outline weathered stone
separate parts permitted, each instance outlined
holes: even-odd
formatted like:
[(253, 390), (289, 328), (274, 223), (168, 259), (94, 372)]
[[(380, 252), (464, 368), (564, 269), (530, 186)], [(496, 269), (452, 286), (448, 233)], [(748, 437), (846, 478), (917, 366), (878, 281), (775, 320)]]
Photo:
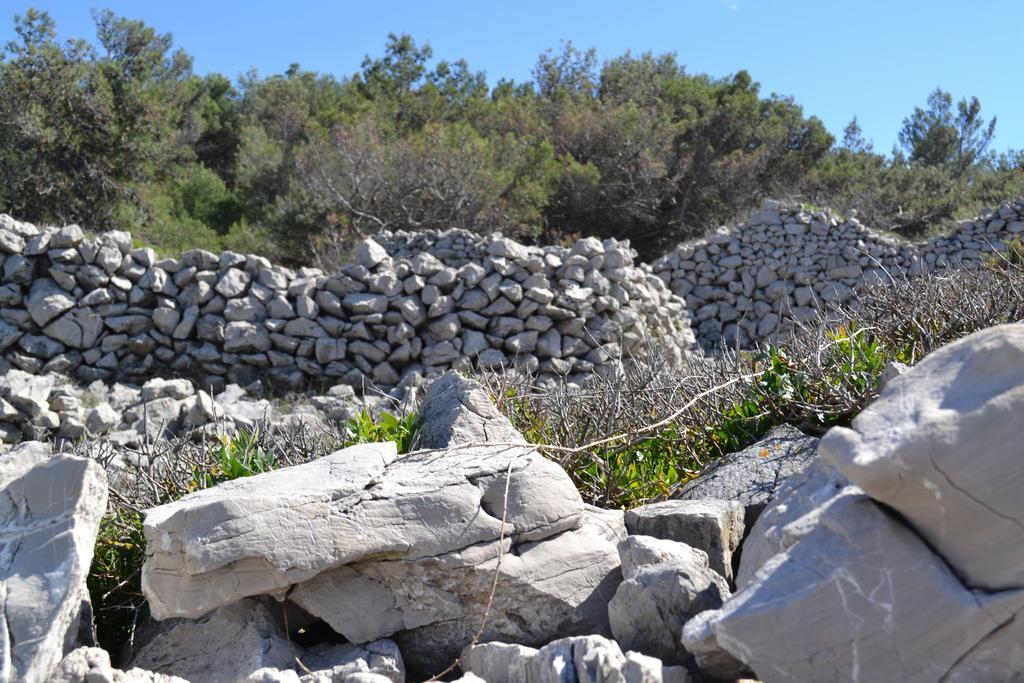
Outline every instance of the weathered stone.
[(53, 281), (49, 279), (40, 279), (33, 282), (26, 302), (26, 306), (30, 315), (35, 323), (40, 326), (45, 325), (62, 313), (72, 308), (75, 304), (75, 299)]
[(490, 683), (565, 683), (569, 681), (583, 683), (686, 683), (692, 679), (683, 667), (667, 666), (657, 659), (629, 650), (624, 655), (617, 642), (595, 635), (557, 639), (538, 650), (520, 645), (497, 642), (480, 643), (466, 648), (460, 658), (461, 669)]
[(733, 576), (733, 555), (738, 549), (744, 534), (744, 506), (737, 501), (706, 499), (686, 500), (672, 500), (649, 504), (626, 512), (625, 521), (629, 533), (676, 541), (700, 550), (707, 554), (710, 568), (730, 581)]
[(752, 581), (718, 609), (691, 621), (684, 627), (683, 644), (706, 643), (709, 637), (767, 681), (883, 681), (938, 681), (986, 636), (1024, 608), (1024, 591), (1018, 590), (992, 594), (966, 589), (948, 567), (914, 532), (855, 489), (848, 489), (786, 528), (796, 541), (758, 570)]
[(1024, 469), (1019, 463), (1017, 419), (1024, 409), (1024, 325), (1014, 324), (988, 328), (932, 352), (907, 373), (890, 381), (880, 397), (854, 420), (852, 429), (834, 428), (822, 439), (819, 454), (872, 497), (898, 511), (943, 557), (971, 587), (991, 590), (1024, 586), (1024, 498), (1018, 494), (1024, 483)]
[(805, 468), (813, 459), (818, 440), (804, 434), (791, 426), (783, 425), (773, 430), (761, 441), (741, 451), (726, 456), (716, 461), (697, 478), (689, 483), (674, 497), (688, 500), (703, 499), (736, 500), (745, 506), (745, 526), (749, 529), (765, 506), (772, 498), (780, 482), (786, 477)]
[(465, 378), (454, 372), (449, 372), (431, 383), (418, 412), (419, 427), (413, 441), (413, 449), (431, 448), (435, 449), (470, 444), (497, 443), (506, 444), (525, 444), (523, 437), (497, 409), (477, 382)]
[(107, 489), (103, 469), (93, 461), (62, 454), (50, 456), (47, 448), (31, 443), (17, 447), (0, 459), (0, 488), (4, 493), (2, 522), (4, 526), (0, 567), (1, 598), (4, 628), (0, 632), (0, 681), (48, 681), (63, 657), (78, 645), (80, 625), (91, 616), (86, 584), (99, 522), (106, 509)]
[(609, 603), (609, 618), (613, 636), (623, 647), (636, 650), (674, 664), (691, 664), (691, 658), (679, 644), (683, 624), (698, 613), (719, 608), (730, 593), (726, 580), (709, 568), (707, 554), (681, 543), (644, 536), (631, 536), (618, 545), (624, 580)]
[(736, 579), (736, 586), (741, 589), (752, 581), (755, 573), (771, 559), (785, 551), (797, 539), (786, 532), (787, 525), (809, 514), (841, 493), (851, 483), (830, 465), (815, 458), (808, 467), (785, 478), (772, 500), (760, 514), (744, 543)]
[(298, 651), (292, 646), (266, 606), (255, 599), (249, 598), (221, 608), (195, 620), (175, 619), (149, 625), (139, 638), (141, 644), (133, 650), (128, 659), (128, 665), (183, 678), (193, 683), (242, 683), (252, 672), (265, 667), (290, 668)]

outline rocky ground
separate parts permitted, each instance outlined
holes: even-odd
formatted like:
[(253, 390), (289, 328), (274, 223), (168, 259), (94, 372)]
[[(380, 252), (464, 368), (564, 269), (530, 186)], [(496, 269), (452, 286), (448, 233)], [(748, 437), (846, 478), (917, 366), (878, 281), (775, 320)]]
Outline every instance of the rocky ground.
[[(403, 681), (442, 677), (470, 681), (714, 681), (756, 678), (765, 681), (1006, 681), (1024, 675), (1020, 612), (1024, 607), (1022, 461), (1015, 420), (1024, 406), (1024, 325), (990, 327), (932, 353), (914, 367), (889, 379), (879, 399), (846, 428), (833, 428), (819, 441), (787, 426), (717, 463), (673, 498), (626, 511), (588, 507), (561, 466), (541, 456), (500, 414), (475, 382), (452, 372), (430, 383), (418, 408), (420, 422), (412, 452), (399, 456), (393, 443), (360, 444), (303, 464), (226, 482), (145, 511), (146, 558), (141, 581), (152, 618), (140, 625), (128, 650), (114, 656), (94, 646), (85, 580), (107, 498), (107, 475), (98, 461), (53, 451), (51, 444), (23, 440), (0, 459), (0, 487), (4, 491), (0, 679), (11, 681)], [(23, 438), (44, 414), (57, 432), (76, 421), (87, 434), (131, 432), (137, 438), (161, 438), (149, 429), (151, 409), (181, 424), (260, 419), (239, 406), (261, 405), (237, 389), (208, 395), (174, 380), (79, 390), (9, 370), (4, 398)], [(308, 400), (320, 413), (353, 408), (353, 397), (332, 395)]]

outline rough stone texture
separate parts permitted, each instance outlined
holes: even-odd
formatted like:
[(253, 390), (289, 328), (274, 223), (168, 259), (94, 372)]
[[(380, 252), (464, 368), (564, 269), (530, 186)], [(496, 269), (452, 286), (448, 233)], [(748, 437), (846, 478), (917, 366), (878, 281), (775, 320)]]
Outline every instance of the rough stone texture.
[[(695, 345), (682, 299), (673, 295), (645, 264), (634, 265), (630, 245), (606, 239), (599, 248), (526, 247), (498, 235), (482, 236), (459, 230), (416, 233), (382, 233), (356, 247), (356, 262), (333, 274), (305, 267), (297, 272), (273, 265), (258, 256), (190, 250), (177, 259), (157, 260), (151, 249), (131, 249), (131, 235), (107, 233), (94, 240), (77, 240), (50, 229), (27, 242), (17, 234), (0, 228), (0, 249), (13, 252), (1, 262), (5, 282), (0, 287), (0, 304), (18, 316), (6, 315), (0, 326), (0, 354), (21, 370), (40, 372), (44, 361), (60, 355), (61, 370), (84, 380), (117, 379), (140, 383), (158, 371), (166, 377), (201, 375), (248, 386), (259, 375), (283, 392), (325, 383), (391, 388), (456, 370), (478, 370), (505, 365), (539, 371), (539, 383), (547, 386), (564, 378), (574, 384), (625, 357), (643, 357), (653, 342), (667, 358), (679, 360)], [(570, 325), (560, 335), (539, 337), (557, 321)], [(47, 242), (55, 236), (70, 246), (47, 250)], [(316, 339), (313, 355), (304, 343)]]
[(245, 680), (253, 672), (264, 667), (291, 668), (298, 651), (292, 646), (266, 606), (255, 599), (244, 599), (216, 610), (196, 620), (176, 619), (150, 625), (150, 632), (143, 635), (143, 643), (130, 654), (128, 665), (186, 679), (192, 683), (232, 683)]
[(402, 655), (397, 645), (391, 640), (378, 640), (361, 645), (319, 645), (305, 650), (301, 657), (303, 665), (315, 673), (302, 676), (300, 680), (304, 683), (314, 683), (340, 681), (353, 681), (352, 677), (361, 674), (373, 674), (393, 683), (404, 683), (406, 679)]
[(709, 568), (707, 555), (702, 551), (678, 542), (642, 536), (631, 536), (618, 545), (624, 578), (608, 607), (611, 630), (617, 642), (625, 648), (639, 651), (673, 664), (692, 664), (691, 656), (679, 645), (683, 624), (698, 613), (719, 608), (730, 593), (726, 580)]
[(788, 477), (783, 481), (775, 496), (758, 518), (743, 545), (735, 584), (740, 590), (752, 581), (755, 573), (773, 557), (785, 551), (798, 538), (787, 534), (787, 525), (814, 511), (842, 492), (850, 485), (849, 481), (832, 466), (816, 458), (807, 468)]
[(743, 539), (744, 529), (744, 507), (737, 500), (695, 499), (691, 500), (672, 500), (649, 504), (625, 512), (625, 523), (629, 533), (676, 541), (701, 550), (707, 554), (710, 568), (728, 580), (733, 579), (733, 556)]
[[(142, 580), (154, 617), (196, 616), (249, 595), (290, 591), (289, 599), (325, 621), (352, 642), (360, 643), (395, 634), (410, 669), (417, 672), (445, 666), (478, 628), (499, 552), (504, 551), (499, 590), (488, 623), (487, 635), (536, 645), (566, 633), (608, 633), (607, 602), (621, 579), (615, 545), (622, 531), (621, 516), (589, 513), (564, 470), (527, 447), (496, 446), (422, 452), (396, 459), (394, 444), (369, 444), (349, 448), (304, 465), (232, 481), (149, 511), (145, 523), (148, 554)], [(508, 501), (503, 541), (502, 520), (507, 475)]]
[(1014, 324), (988, 328), (932, 352), (907, 373), (892, 380), (878, 399), (854, 420), (852, 429), (832, 429), (822, 440), (820, 454), (869, 495), (899, 511), (952, 566), (970, 586), (992, 590), (1024, 586), (1024, 470), (1021, 466), (1020, 417), (1024, 412), (1024, 325)]
[(184, 679), (135, 668), (125, 671), (114, 669), (111, 665), (109, 654), (104, 649), (93, 647), (80, 647), (67, 655), (60, 663), (59, 668), (48, 678), (48, 683), (191, 683)]
[(498, 642), (483, 643), (466, 648), (459, 660), (462, 670), (490, 683), (686, 683), (692, 679), (685, 668), (665, 665), (655, 658), (631, 651), (624, 654), (617, 643), (602, 637), (593, 635), (564, 638), (554, 641), (539, 649)]
[(713, 499), (741, 502), (745, 508), (745, 526), (749, 530), (784, 479), (808, 466), (813, 460), (818, 439), (806, 435), (791, 426), (784, 425), (774, 429), (761, 441), (741, 451), (726, 456), (713, 463), (696, 479), (690, 482), (674, 497), (686, 500)]
[[(358, 642), (394, 633), (410, 671), (427, 676), (444, 668), (478, 629), (496, 569), (498, 546), (497, 542), (421, 560), (364, 563), (324, 574), (295, 588), (289, 598), (311, 613), (322, 618), (350, 640)], [(506, 543), (498, 580), (502, 590), (496, 592), (483, 638), (505, 640), (539, 646), (559, 635), (597, 633), (609, 636), (608, 603), (621, 579), (614, 547), (619, 538), (608, 538), (608, 527), (601, 519), (584, 512), (582, 526), (536, 542)]]
[(713, 636), (720, 646), (748, 665), (766, 683), (781, 681), (937, 681), (991, 632), (1024, 608), (1024, 590), (991, 594), (969, 590), (914, 532), (855, 489), (848, 489), (822, 506), (788, 525), (787, 533), (796, 539), (785, 552), (774, 557), (757, 572), (752, 581), (717, 610), (685, 625), (682, 643), (688, 647)]
[(678, 295), (685, 298), (699, 343), (705, 347), (740, 345), (744, 347), (789, 331), (795, 322), (812, 314), (822, 302), (844, 303), (858, 295), (870, 295), (870, 289), (907, 274), (982, 266), (984, 257), (1018, 236), (1024, 223), (1024, 197), (983, 212), (977, 219), (960, 221), (950, 234), (932, 237), (923, 242), (909, 243), (871, 231), (851, 215), (845, 218), (827, 211), (809, 211), (800, 206), (765, 200), (762, 210), (754, 212), (747, 222), (723, 228), (708, 237), (685, 243), (653, 262), (653, 271)]
[(428, 387), (425, 398), (418, 411), (419, 428), (414, 438), (413, 449), (432, 448), (442, 448), (466, 444), (494, 443), (525, 444), (523, 437), (513, 427), (507, 418), (500, 413), (477, 382), (463, 377), (456, 372), (450, 372), (433, 381)]
[(0, 524), (3, 528), (0, 550), (0, 610), (4, 616), (0, 633), (0, 681), (46, 682), (62, 659), (78, 645), (82, 619), (91, 617), (86, 582), (100, 519), (105, 510), (107, 497), (106, 479), (102, 468), (93, 461), (62, 454), (51, 456), (43, 444), (28, 443), (14, 449), (0, 459)]

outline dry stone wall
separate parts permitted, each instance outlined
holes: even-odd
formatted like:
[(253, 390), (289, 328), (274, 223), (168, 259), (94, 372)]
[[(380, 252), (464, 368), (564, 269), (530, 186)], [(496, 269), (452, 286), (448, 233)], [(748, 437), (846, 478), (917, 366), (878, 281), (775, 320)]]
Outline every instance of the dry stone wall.
[(190, 250), (175, 258), (159, 258), (152, 249), (134, 248), (128, 232), (108, 232), (89, 238), (80, 227), (42, 228), (1, 215), (0, 228), (0, 356), (27, 373), (60, 371), (84, 380), (139, 379), (168, 374), (194, 378), (209, 386), (267, 380), (280, 389), (297, 389), (310, 381), (393, 387), (452, 368), (465, 370), (520, 366), (539, 373), (548, 382), (560, 375), (577, 380), (627, 354), (642, 354), (651, 339), (663, 351), (680, 357), (694, 343), (683, 304), (646, 265), (634, 266), (634, 254), (625, 241), (582, 239), (570, 248), (524, 246), (498, 235), (482, 237), (458, 230), (412, 235), (386, 233), (358, 244), (355, 262), (332, 274), (309, 268), (289, 270), (258, 256)]
[(972, 220), (960, 221), (952, 234), (912, 243), (871, 231), (852, 215), (845, 219), (827, 211), (811, 211), (769, 200), (744, 223), (720, 230), (711, 237), (683, 244), (653, 263), (654, 272), (678, 295), (685, 298), (698, 341), (706, 348), (724, 344), (746, 346), (781, 332), (790, 322), (814, 318), (822, 306), (849, 302), (861, 288), (887, 282), (893, 274), (941, 270), (949, 268), (978, 268), (985, 254), (1003, 247), (1005, 242), (1024, 233), (1024, 197), (1004, 204)]

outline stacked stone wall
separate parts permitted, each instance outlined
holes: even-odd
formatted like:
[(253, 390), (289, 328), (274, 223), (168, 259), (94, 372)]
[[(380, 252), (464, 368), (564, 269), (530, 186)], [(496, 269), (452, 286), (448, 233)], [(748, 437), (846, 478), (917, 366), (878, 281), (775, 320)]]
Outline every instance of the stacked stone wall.
[(978, 268), (988, 253), (1003, 248), (1006, 242), (1024, 233), (1024, 198), (1005, 203), (975, 219), (958, 222), (953, 233), (914, 243), (872, 231), (853, 216), (845, 218), (827, 211), (811, 211), (769, 200), (744, 223), (722, 229), (708, 238), (682, 244), (653, 263), (654, 272), (678, 295), (685, 299), (698, 342), (706, 349), (724, 344), (746, 347), (784, 331), (794, 321), (813, 319), (825, 305), (847, 303), (866, 287), (888, 283), (892, 277), (953, 268)]
[(281, 390), (298, 389), (311, 382), (388, 388), (400, 385), (414, 375), (432, 376), (451, 368), (467, 370), (520, 366), (539, 373), (545, 382), (561, 376), (577, 380), (628, 355), (642, 355), (652, 339), (661, 351), (680, 357), (693, 343), (683, 303), (644, 265), (636, 265), (628, 243), (583, 238), (570, 248), (524, 246), (499, 235), (483, 237), (457, 230), (412, 235), (386, 233), (357, 245), (355, 262), (332, 274), (309, 268), (290, 270), (258, 256), (190, 250), (175, 258), (160, 258), (152, 249), (134, 248), (129, 233), (111, 232), (89, 237), (77, 226), (44, 229), (0, 215), (0, 353), (10, 364), (32, 373), (58, 371), (86, 380), (139, 379), (168, 374), (193, 378), (209, 386), (265, 380)]

